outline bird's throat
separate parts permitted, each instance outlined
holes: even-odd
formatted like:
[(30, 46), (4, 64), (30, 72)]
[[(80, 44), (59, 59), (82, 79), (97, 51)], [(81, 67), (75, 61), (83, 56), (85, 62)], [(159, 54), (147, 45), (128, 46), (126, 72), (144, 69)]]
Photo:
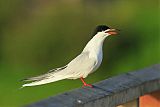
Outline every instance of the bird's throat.
[(84, 49), (83, 52), (87, 52), (85, 51), (89, 52), (89, 56), (92, 57), (97, 57), (101, 56), (102, 58), (102, 53), (103, 43), (105, 39), (106, 38), (99, 38), (93, 37), (88, 43)]

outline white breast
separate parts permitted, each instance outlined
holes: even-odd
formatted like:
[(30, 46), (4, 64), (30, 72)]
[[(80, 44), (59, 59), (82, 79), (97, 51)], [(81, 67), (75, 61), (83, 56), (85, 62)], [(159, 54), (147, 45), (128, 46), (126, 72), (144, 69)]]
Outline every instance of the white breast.
[(103, 43), (105, 39), (107, 36), (102, 36), (105, 34), (101, 33), (96, 34), (91, 40), (90, 40), (86, 46), (83, 51), (85, 52), (85, 51), (89, 52), (89, 57), (91, 58), (95, 58), (96, 59), (96, 63), (93, 70), (89, 73), (91, 73), (98, 69), (101, 64), (103, 56), (102, 47), (103, 47)]
[(102, 47), (100, 47), (100, 49), (95, 53), (97, 54), (94, 54), (97, 61), (97, 63), (95, 65), (94, 70), (93, 68), (92, 72), (89, 73), (92, 73), (97, 70), (100, 66), (102, 62), (103, 56)]

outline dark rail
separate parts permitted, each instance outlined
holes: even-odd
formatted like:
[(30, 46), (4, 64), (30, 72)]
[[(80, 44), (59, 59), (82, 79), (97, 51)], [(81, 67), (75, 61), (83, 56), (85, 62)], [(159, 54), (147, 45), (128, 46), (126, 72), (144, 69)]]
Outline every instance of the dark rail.
[(60, 94), (38, 102), (32, 104), (27, 106), (28, 107), (114, 107), (121, 104), (134, 100), (140, 97), (141, 96), (154, 91), (160, 90), (160, 64), (158, 64), (144, 69), (135, 71), (113, 77), (94, 84), (94, 88), (88, 88), (90, 87), (76, 89), (71, 91)]

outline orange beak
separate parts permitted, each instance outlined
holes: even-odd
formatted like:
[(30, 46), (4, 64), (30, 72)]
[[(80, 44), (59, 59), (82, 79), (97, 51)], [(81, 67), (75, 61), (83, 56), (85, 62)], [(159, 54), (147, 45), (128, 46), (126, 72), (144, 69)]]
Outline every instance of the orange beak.
[(107, 33), (111, 35), (115, 35), (119, 33), (116, 32), (119, 30), (115, 29), (109, 29), (109, 30), (104, 33)]

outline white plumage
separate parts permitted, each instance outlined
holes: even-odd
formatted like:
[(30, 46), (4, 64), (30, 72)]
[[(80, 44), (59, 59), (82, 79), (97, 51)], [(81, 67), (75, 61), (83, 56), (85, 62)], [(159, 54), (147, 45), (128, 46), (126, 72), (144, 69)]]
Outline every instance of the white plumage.
[[(102, 61), (103, 56), (102, 49), (103, 43), (106, 37), (110, 35), (112, 35), (108, 32), (112, 30), (108, 27), (103, 25), (101, 25), (101, 29), (98, 29), (98, 30), (95, 35), (88, 43), (83, 50), (81, 54), (80, 54), (69, 63), (66, 66), (59, 68), (54, 69), (47, 73), (36, 77), (33, 77), (25, 79), (25, 81), (33, 81), (33, 82), (25, 84), (21, 87), (29, 86), (33, 86), (45, 84), (61, 80), (66, 79), (71, 79), (86, 78), (88, 75), (89, 74), (95, 71), (100, 65)], [(97, 28), (100, 27), (99, 25)]]

